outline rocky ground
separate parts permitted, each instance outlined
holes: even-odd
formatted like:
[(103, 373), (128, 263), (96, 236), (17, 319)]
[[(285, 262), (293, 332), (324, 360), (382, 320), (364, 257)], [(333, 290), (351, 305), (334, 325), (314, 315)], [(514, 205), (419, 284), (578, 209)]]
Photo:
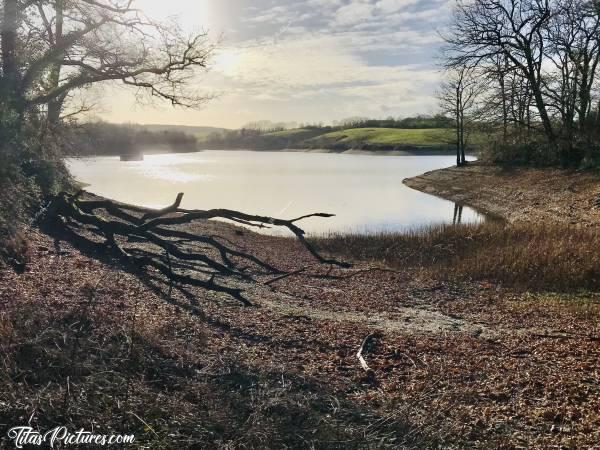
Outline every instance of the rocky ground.
[[(356, 261), (352, 269), (343, 270), (320, 266), (294, 240), (261, 235), (218, 222), (199, 222), (191, 230), (215, 235), (288, 271), (305, 270), (277, 281), (273, 275), (257, 275), (258, 283), (243, 286), (254, 306), (245, 308), (224, 296), (176, 286), (171, 293), (159, 276), (134, 274), (98, 255), (80, 251), (67, 242), (32, 229), (30, 235), (30, 261), (22, 275), (5, 266), (0, 271), (0, 344), (4, 371), (0, 391), (0, 430), (26, 422), (42, 428), (67, 422), (76, 427), (126, 429), (151, 448), (527, 448), (594, 448), (600, 441), (600, 295), (592, 293), (566, 294), (531, 294), (509, 290), (490, 282), (451, 282), (444, 277), (411, 268), (391, 270)], [(532, 173), (550, 196), (537, 195), (539, 212), (550, 216), (558, 198), (567, 197), (587, 205), (598, 192), (588, 177), (561, 193), (544, 170)], [(501, 205), (513, 180), (520, 180), (518, 171), (501, 175), (489, 190), (498, 193)], [(470, 165), (469, 183), (488, 177), (489, 169)], [(368, 335), (364, 358), (372, 372), (362, 368), (355, 354)], [(452, 196), (470, 201), (469, 190), (452, 189)], [(428, 174), (408, 184), (425, 183), (441, 175)], [(524, 203), (535, 195), (518, 184)], [(564, 220), (591, 220), (596, 211)], [(443, 176), (461, 178), (458, 172), (447, 170)], [(485, 193), (475, 206), (485, 207)]]

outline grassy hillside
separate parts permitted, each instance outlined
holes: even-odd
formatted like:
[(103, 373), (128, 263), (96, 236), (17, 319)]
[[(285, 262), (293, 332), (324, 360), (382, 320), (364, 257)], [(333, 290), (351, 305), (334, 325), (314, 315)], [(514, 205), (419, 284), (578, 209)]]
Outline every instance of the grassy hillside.
[(342, 143), (355, 144), (364, 143), (384, 145), (412, 145), (416, 146), (425, 145), (447, 145), (452, 143), (453, 139), (453, 132), (449, 129), (406, 129), (384, 128), (358, 128), (356, 129), (348, 129), (325, 134), (312, 139), (314, 141), (325, 144), (332, 143)]
[[(454, 152), (455, 138), (453, 128), (386, 128), (370, 127), (339, 129), (328, 127), (307, 127), (302, 128), (270, 132), (263, 132), (259, 130), (230, 130), (210, 136), (199, 144), (205, 149), (243, 149), (266, 150), (301, 149), (325, 149), (337, 151), (357, 150), (372, 151), (391, 151), (422, 152), (426, 151), (438, 153)], [(483, 143), (483, 135), (468, 138), (470, 146)]]

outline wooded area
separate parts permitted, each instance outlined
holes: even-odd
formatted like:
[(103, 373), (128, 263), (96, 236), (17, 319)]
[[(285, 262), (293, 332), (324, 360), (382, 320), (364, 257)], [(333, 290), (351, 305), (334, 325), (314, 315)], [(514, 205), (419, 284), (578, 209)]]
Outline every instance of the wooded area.
[(464, 148), (466, 134), (477, 127), (494, 128), (498, 137), (490, 150), (495, 159), (513, 163), (560, 164), (564, 166), (597, 165), (600, 157), (600, 103), (598, 77), (600, 57), (600, 3), (596, 0), (476, 0), (472, 2), (458, 2), (450, 30), (442, 35), (446, 41), (445, 66), (447, 77), (440, 94), (442, 109), (456, 121), (458, 153)]

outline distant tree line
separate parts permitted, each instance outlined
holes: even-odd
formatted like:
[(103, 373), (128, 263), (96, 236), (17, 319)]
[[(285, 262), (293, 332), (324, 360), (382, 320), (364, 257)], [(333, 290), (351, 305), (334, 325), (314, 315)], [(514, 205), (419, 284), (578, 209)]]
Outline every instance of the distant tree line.
[(451, 128), (455, 125), (452, 119), (443, 114), (438, 114), (433, 116), (422, 115), (418, 115), (414, 117), (400, 118), (396, 118), (390, 117), (385, 119), (353, 118), (343, 120), (338, 122), (334, 122), (333, 129), (364, 128), (386, 128), (409, 129), (426, 129)]
[(66, 127), (62, 130), (65, 153), (70, 156), (95, 156), (99, 155), (112, 156), (120, 156), (133, 154), (144, 151), (181, 152), (190, 152), (198, 150), (197, 139), (192, 135), (179, 131), (152, 131), (138, 125), (120, 125), (100, 122), (73, 125)]
[(470, 134), (476, 128), (486, 128), (494, 138), (489, 149), (491, 156), (499, 161), (542, 164), (560, 164), (564, 166), (598, 165), (600, 161), (600, 88), (598, 77), (600, 58), (600, 0), (474, 0), (458, 3), (451, 28), (446, 35), (445, 63), (446, 77), (439, 95), (443, 113), (455, 122), (458, 163), (465, 163), (462, 155)]
[(258, 129), (244, 128), (236, 130), (224, 130), (220, 132), (210, 134), (205, 140), (199, 142), (200, 148), (209, 149), (243, 149), (266, 150), (279, 150), (289, 148), (303, 148), (307, 140), (332, 130), (331, 127), (320, 128), (319, 127), (289, 130), (278, 128)]

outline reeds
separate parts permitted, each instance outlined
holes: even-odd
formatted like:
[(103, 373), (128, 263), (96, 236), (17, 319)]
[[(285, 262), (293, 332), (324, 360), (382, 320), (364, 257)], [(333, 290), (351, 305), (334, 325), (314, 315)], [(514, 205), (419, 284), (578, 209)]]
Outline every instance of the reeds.
[(318, 245), (325, 250), (359, 260), (377, 261), (396, 268), (403, 267), (422, 268), (437, 272), (448, 278), (488, 280), (511, 286), (535, 290), (568, 291), (582, 289), (596, 289), (600, 287), (600, 228), (552, 223), (534, 223), (508, 224), (490, 222), (481, 224), (429, 226), (400, 233), (382, 233), (369, 235), (341, 234), (318, 239)]

